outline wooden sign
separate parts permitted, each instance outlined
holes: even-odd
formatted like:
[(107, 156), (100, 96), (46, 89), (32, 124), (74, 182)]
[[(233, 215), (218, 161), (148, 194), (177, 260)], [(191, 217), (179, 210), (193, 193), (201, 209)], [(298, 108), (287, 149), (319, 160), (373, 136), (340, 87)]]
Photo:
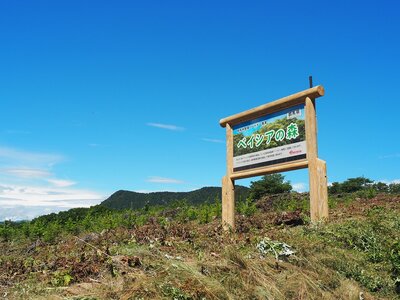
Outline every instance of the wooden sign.
[(324, 89), (321, 85), (306, 90), (280, 99), (232, 116), (222, 119), (219, 124), (226, 129), (227, 159), (227, 172), (222, 181), (222, 221), (225, 229), (234, 228), (235, 201), (234, 196), (234, 181), (238, 179), (304, 168), (309, 168), (310, 206), (311, 219), (313, 222), (328, 218), (328, 203), (326, 169), (326, 163), (318, 158), (317, 149), (317, 135), (315, 99), (324, 95)]

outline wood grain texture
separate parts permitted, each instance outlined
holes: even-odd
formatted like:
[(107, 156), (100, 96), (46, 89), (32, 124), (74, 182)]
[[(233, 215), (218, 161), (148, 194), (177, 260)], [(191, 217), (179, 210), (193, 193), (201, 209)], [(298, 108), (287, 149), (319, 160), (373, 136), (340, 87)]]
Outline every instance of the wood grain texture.
[(317, 145), (317, 136), (316, 117), (315, 100), (310, 99), (312, 98), (307, 97), (305, 101), (305, 124), (306, 138), (307, 154), (307, 158), (309, 162), (314, 159), (318, 158)]
[(316, 222), (326, 220), (328, 217), (328, 201), (327, 186), (326, 167), (326, 163), (318, 158), (317, 139), (317, 132), (316, 115), (315, 100), (311, 99), (307, 96), (305, 104), (305, 113), (306, 115), (305, 120), (307, 155), (309, 174), (310, 205), (311, 222)]
[(235, 206), (234, 183), (228, 176), (224, 176), (223, 178), (222, 199), (222, 225), (225, 230), (233, 230), (235, 227)]
[[(327, 186), (326, 165), (325, 161), (318, 159), (317, 136), (317, 129), (315, 99), (316, 98), (324, 95), (324, 89), (321, 85), (316, 87), (285, 97), (275, 101), (229, 117), (225, 118), (220, 121), (220, 125), (226, 128), (226, 153), (227, 167), (226, 174), (222, 180), (222, 225), (225, 230), (234, 230), (235, 226), (235, 208), (234, 181), (238, 179), (294, 170), (308, 167), (309, 171), (310, 203), (310, 213), (312, 222), (314, 222), (328, 219), (328, 199)], [(264, 115), (276, 112), (295, 105), (305, 103), (305, 125), (307, 154), (305, 159), (264, 167), (256, 168), (235, 172), (233, 172), (233, 131), (232, 126), (242, 122), (258, 118)]]
[(323, 86), (318, 86), (296, 93), (274, 101), (240, 113), (224, 118), (220, 120), (220, 126), (224, 127), (228, 124), (231, 126), (260, 117), (264, 115), (272, 113), (303, 103), (307, 97), (314, 99), (320, 97), (324, 95), (324, 90)]
[(234, 217), (235, 213), (235, 204), (234, 185), (234, 181), (231, 177), (233, 170), (233, 131), (229, 123), (226, 126), (226, 152), (227, 165), (226, 176), (223, 177), (223, 182), (222, 191), (223, 189), (222, 198), (222, 224), (225, 229), (234, 229), (235, 225), (235, 221)]
[(233, 129), (232, 129), (230, 124), (226, 124), (226, 147), (227, 171), (226, 173), (229, 177), (232, 172), (233, 174)]
[(240, 179), (251, 177), (264, 175), (269, 174), (294, 170), (305, 168), (307, 168), (308, 164), (307, 158), (302, 160), (299, 160), (294, 162), (284, 163), (271, 166), (251, 169), (250, 170), (240, 171), (233, 173), (230, 177), (230, 178), (235, 180)]

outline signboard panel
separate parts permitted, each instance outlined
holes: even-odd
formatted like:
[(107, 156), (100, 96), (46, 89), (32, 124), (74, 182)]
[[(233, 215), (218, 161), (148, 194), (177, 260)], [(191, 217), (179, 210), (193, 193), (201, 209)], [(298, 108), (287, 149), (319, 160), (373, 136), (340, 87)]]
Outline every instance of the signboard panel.
[(293, 161), (306, 158), (305, 117), (304, 103), (290, 108), (249, 121), (239, 124), (233, 127), (233, 172)]
[(324, 89), (321, 85), (279, 99), (219, 120), (221, 126), (226, 128), (227, 173), (222, 179), (222, 222), (224, 229), (229, 230), (234, 229), (235, 223), (235, 180), (257, 176), (306, 168), (309, 170), (310, 204), (310, 216), (312, 222), (327, 220), (329, 216), (326, 168), (326, 162), (318, 158), (317, 147), (316, 114), (315, 99), (324, 95)]

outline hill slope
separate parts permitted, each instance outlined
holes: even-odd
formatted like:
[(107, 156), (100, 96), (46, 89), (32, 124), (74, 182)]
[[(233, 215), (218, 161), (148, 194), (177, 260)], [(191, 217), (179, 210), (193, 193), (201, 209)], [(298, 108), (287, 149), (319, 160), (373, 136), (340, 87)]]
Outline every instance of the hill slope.
[[(138, 209), (142, 208), (146, 205), (167, 205), (174, 201), (186, 200), (191, 204), (200, 204), (206, 202), (210, 203), (214, 202), (216, 198), (221, 199), (221, 194), (222, 192), (220, 187), (202, 187), (204, 188), (188, 192), (162, 192), (142, 193), (120, 190), (111, 195), (108, 199), (104, 200), (100, 205), (110, 208), (119, 209), (125, 209), (129, 208), (134, 209)], [(236, 199), (246, 199), (249, 192), (249, 188), (242, 186), (235, 186)]]
[[(91, 208), (88, 217), (80, 221), (63, 223), (57, 218), (47, 223), (39, 222), (16, 224), (14, 237), (3, 234), (0, 240), (0, 295), (6, 299), (178, 299), (186, 300), (194, 299), (336, 299), (398, 299), (400, 292), (400, 242), (399, 238), (400, 210), (400, 195), (381, 194), (372, 198), (358, 194), (346, 194), (330, 197), (330, 222), (326, 224), (308, 224), (308, 195), (294, 193), (266, 197), (257, 202), (253, 211), (251, 203), (243, 202), (237, 205), (236, 232), (224, 232), (221, 228), (220, 203), (196, 206), (190, 206), (184, 203), (170, 207), (153, 206), (146, 210), (110, 210), (104, 207)], [(56, 235), (50, 240), (47, 235), (52, 229)]]

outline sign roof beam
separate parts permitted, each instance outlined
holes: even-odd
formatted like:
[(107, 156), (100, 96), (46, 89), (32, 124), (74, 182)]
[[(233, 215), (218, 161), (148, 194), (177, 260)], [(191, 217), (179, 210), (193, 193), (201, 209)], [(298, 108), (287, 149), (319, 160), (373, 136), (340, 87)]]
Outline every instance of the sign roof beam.
[(303, 104), (306, 98), (314, 99), (320, 97), (324, 95), (324, 87), (320, 85), (282, 98), (254, 108), (231, 116), (221, 119), (219, 123), (222, 127), (226, 127), (228, 123), (232, 126), (243, 122), (258, 118), (266, 114), (270, 114), (296, 105)]

